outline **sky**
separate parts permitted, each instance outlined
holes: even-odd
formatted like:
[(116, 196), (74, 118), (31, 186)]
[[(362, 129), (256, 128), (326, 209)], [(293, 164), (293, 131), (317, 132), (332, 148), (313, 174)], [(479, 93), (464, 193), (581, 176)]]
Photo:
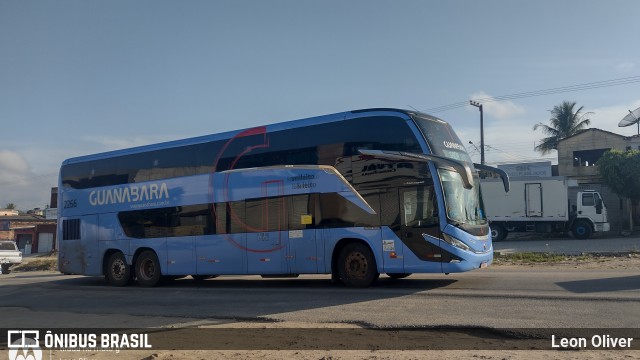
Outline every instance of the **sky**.
[[(478, 109), (468, 105), (442, 111), (441, 107), (483, 98), (486, 162), (492, 164), (547, 160), (557, 162), (557, 152), (541, 155), (532, 150), (544, 135), (531, 129), (536, 122), (548, 123), (552, 107), (565, 101), (575, 101), (591, 119), (591, 126), (631, 137), (637, 132), (636, 126), (620, 128), (616, 125), (630, 111), (640, 106), (640, 49), (637, 45), (639, 0), (598, 1), (585, 0), (493, 1), (409, 1), (301, 1), (297, 0), (173, 1), (0, 0), (0, 207), (12, 202), (24, 210), (47, 205), (51, 187), (56, 186), (60, 164), (65, 158), (363, 108), (390, 107), (422, 110), (450, 122), (474, 159), (479, 162), (480, 127)], [(491, 102), (494, 97), (594, 83), (613, 85)]]

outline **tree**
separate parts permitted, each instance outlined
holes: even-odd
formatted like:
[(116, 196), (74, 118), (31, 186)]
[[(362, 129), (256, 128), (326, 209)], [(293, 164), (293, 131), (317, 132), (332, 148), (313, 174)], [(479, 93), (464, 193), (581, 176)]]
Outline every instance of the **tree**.
[(548, 137), (543, 138), (541, 143), (535, 147), (535, 150), (542, 153), (543, 155), (548, 153), (552, 150), (557, 150), (557, 146), (559, 141), (577, 133), (584, 129), (590, 124), (590, 120), (586, 117), (593, 113), (581, 113), (583, 108), (582, 106), (575, 111), (576, 102), (563, 101), (563, 103), (554, 107), (550, 112), (552, 116), (549, 121), (551, 126), (541, 123), (535, 124), (533, 128), (535, 132), (539, 127)]
[(13, 203), (9, 203), (4, 207), (9, 210), (14, 210), (16, 209), (16, 205)]
[(613, 149), (604, 153), (597, 163), (599, 173), (604, 184), (608, 186), (612, 191), (618, 195), (629, 199), (630, 217), (630, 229), (633, 230), (633, 222), (632, 205), (636, 205), (640, 199), (640, 161), (640, 151), (636, 150), (629, 150), (625, 152)]

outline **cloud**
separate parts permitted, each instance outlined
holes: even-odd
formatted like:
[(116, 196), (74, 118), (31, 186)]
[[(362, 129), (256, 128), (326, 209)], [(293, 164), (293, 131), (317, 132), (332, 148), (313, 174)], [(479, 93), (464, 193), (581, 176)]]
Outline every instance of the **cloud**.
[(30, 168), (29, 165), (25, 159), (17, 153), (7, 150), (0, 150), (0, 174), (8, 174), (8, 173), (20, 175), (28, 173)]
[(635, 135), (637, 132), (637, 126), (622, 127), (618, 127), (618, 124), (622, 118), (629, 114), (629, 110), (634, 110), (640, 107), (640, 99), (628, 103), (615, 105), (588, 110), (594, 113), (590, 115), (591, 123), (591, 127), (605, 130), (627, 136)]
[(23, 155), (14, 151), (4, 150), (0, 150), (0, 207), (4, 207), (7, 203), (14, 203), (21, 210), (26, 210), (47, 205), (50, 199), (50, 191), (57, 183), (57, 171), (50, 171), (43, 173), (34, 172), (30, 165)]
[(481, 91), (472, 94), (470, 98), (482, 103), (484, 113), (500, 120), (507, 120), (523, 114), (526, 112), (525, 108), (511, 101), (497, 101), (490, 95)]
[(162, 142), (166, 141), (175, 140), (175, 136), (166, 135), (148, 136), (126, 137), (100, 136), (92, 135), (82, 136), (81, 140), (99, 146), (104, 149), (98, 151), (107, 151), (128, 148)]
[(629, 72), (635, 69), (636, 65), (635, 63), (631, 62), (624, 62), (619, 64), (615, 67), (620, 71), (625, 72)]

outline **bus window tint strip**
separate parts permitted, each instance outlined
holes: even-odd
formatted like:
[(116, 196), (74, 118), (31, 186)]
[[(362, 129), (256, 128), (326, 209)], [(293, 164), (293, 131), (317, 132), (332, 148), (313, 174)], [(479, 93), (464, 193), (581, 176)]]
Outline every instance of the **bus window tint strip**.
[[(135, 238), (152, 238), (208, 235), (298, 230), (314, 228), (367, 227), (380, 227), (378, 194), (366, 195), (365, 198), (376, 211), (373, 216), (337, 193), (325, 194), (288, 196), (215, 204), (215, 212), (210, 205), (204, 204), (120, 212), (117, 217), (127, 237)], [(319, 201), (318, 212), (314, 211), (314, 201)]]
[[(256, 135), (239, 138), (228, 144), (228, 139), (119, 156), (107, 160), (94, 160), (69, 164), (62, 167), (61, 171), (63, 187), (79, 189), (126, 184), (193, 175), (206, 174), (212, 171), (223, 171), (232, 168), (245, 168), (278, 165), (336, 165), (336, 158), (358, 155), (358, 149), (368, 149), (422, 152), (418, 142), (403, 117), (369, 117), (290, 129), (268, 133)], [(266, 142), (267, 146), (255, 149), (239, 158), (236, 158), (249, 147)], [(224, 154), (219, 153), (226, 146)], [(350, 174), (342, 174), (348, 179)]]

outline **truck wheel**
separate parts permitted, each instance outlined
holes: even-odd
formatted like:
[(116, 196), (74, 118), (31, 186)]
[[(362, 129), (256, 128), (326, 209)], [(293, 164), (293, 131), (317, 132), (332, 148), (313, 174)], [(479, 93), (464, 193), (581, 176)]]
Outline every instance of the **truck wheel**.
[(118, 252), (111, 254), (107, 261), (105, 270), (104, 274), (107, 281), (110, 285), (115, 286), (126, 286), (129, 282), (131, 278), (131, 270), (129, 265), (128, 265), (124, 256), (121, 252)]
[(505, 227), (499, 224), (494, 224), (496, 225), (490, 225), (491, 233), (492, 237), (492, 241), (497, 242), (504, 240), (507, 236), (508, 232)]
[(338, 273), (343, 283), (348, 286), (362, 288), (370, 286), (379, 276), (374, 256), (369, 247), (361, 243), (350, 243), (343, 248), (340, 252), (338, 260)]
[(159, 261), (156, 254), (152, 251), (146, 250), (139, 255), (136, 261), (135, 269), (136, 271), (136, 276), (138, 284), (144, 287), (154, 287), (160, 282), (161, 276), (161, 271)]
[(577, 220), (574, 224), (572, 228), (572, 233), (575, 238), (580, 239), (586, 239), (590, 237), (592, 233), (592, 229), (590, 224), (586, 221), (582, 220)]

